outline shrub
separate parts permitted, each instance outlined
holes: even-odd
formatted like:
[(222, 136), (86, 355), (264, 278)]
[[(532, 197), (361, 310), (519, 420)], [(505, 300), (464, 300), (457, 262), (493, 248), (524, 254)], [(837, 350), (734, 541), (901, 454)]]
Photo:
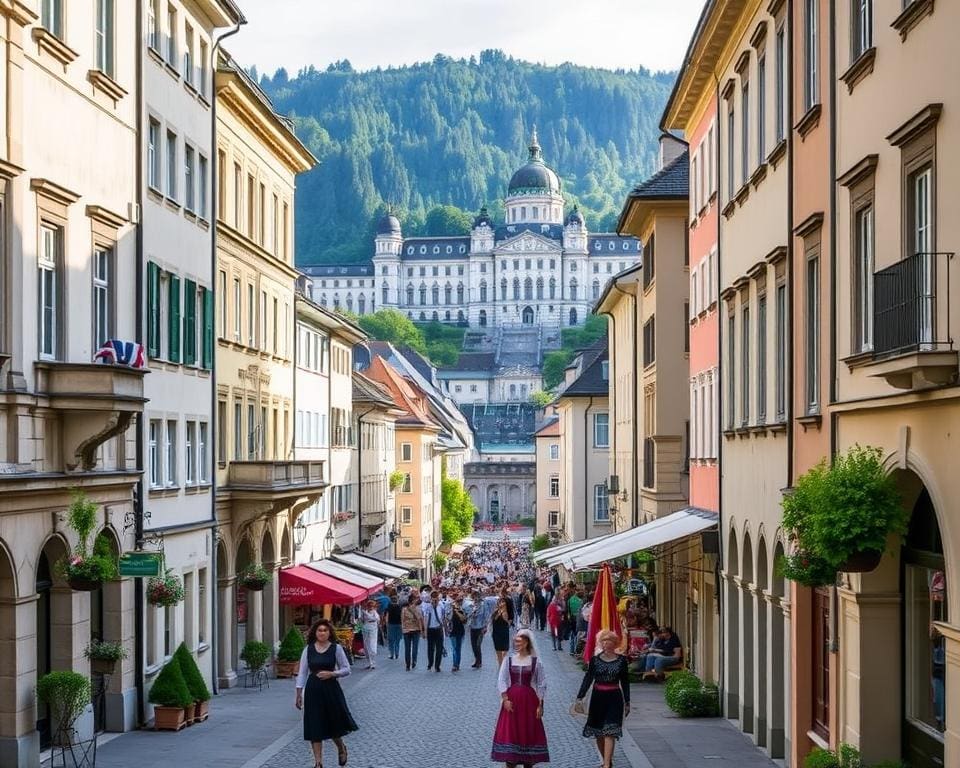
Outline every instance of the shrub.
[[(817, 747), (812, 750), (803, 761), (803, 768), (867, 768), (862, 760), (859, 750), (851, 745), (842, 743), (836, 751), (824, 749)], [(892, 766), (898, 766), (899, 762), (895, 761)]]
[(161, 670), (151, 687), (148, 698), (149, 702), (159, 706), (186, 708), (192, 706), (195, 701), (188, 688), (179, 661), (174, 656)]
[(87, 659), (116, 662), (126, 658), (127, 652), (122, 643), (118, 642), (100, 641), (92, 640), (85, 649), (84, 654)]
[(277, 653), (277, 660), (283, 662), (295, 662), (300, 660), (305, 644), (303, 636), (296, 626), (292, 626), (286, 634)]
[(677, 698), (679, 691), (685, 689), (700, 688), (702, 684), (699, 678), (692, 672), (685, 670), (679, 670), (671, 674), (667, 680), (664, 689), (664, 695), (665, 701), (672, 711), (676, 711), (677, 703)]
[(211, 697), (202, 674), (193, 656), (189, 651), (184, 643), (181, 643), (174, 655), (180, 666), (182, 674), (188, 689), (194, 701), (208, 701)]
[(719, 713), (719, 690), (715, 684), (705, 684), (693, 673), (685, 670), (681, 670), (671, 674), (666, 684), (664, 692), (665, 701), (670, 709), (682, 717), (716, 717)]
[(265, 643), (258, 641), (248, 641), (245, 645), (241, 653), (240, 658), (253, 670), (257, 670), (263, 667), (269, 659), (271, 655), (271, 650)]
[(391, 491), (396, 491), (403, 485), (405, 478), (405, 473), (399, 470), (395, 470), (389, 474), (389, 487)]
[(61, 729), (68, 729), (83, 712), (91, 700), (91, 681), (83, 675), (72, 671), (53, 671), (43, 676), (37, 683), (36, 691), (39, 701), (50, 706)]
[(550, 540), (548, 534), (542, 533), (537, 535), (532, 538), (530, 546), (530, 552), (536, 552), (548, 548), (550, 545)]
[(442, 552), (436, 552), (433, 558), (433, 563), (434, 569), (438, 571), (442, 571), (445, 567), (447, 563), (447, 558)]

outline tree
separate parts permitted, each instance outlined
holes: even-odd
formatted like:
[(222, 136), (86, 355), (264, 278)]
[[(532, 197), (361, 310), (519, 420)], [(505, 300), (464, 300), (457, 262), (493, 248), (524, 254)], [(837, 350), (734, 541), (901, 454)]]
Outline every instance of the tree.
[(460, 481), (447, 477), (444, 467), (441, 489), (441, 536), (444, 544), (452, 544), (468, 535), (472, 532), (474, 517), (476, 511), (468, 492)]
[(374, 340), (390, 342), (396, 346), (407, 346), (421, 353), (426, 353), (426, 346), (423, 334), (406, 315), (399, 311), (391, 309), (387, 309), (364, 315), (358, 319), (361, 328)]
[(530, 396), (530, 402), (542, 410), (553, 402), (555, 398), (553, 394), (547, 391), (539, 390), (534, 392)]
[(572, 351), (564, 349), (547, 352), (544, 356), (542, 372), (543, 384), (547, 389), (553, 389), (563, 380), (565, 368), (569, 365), (573, 357)]
[(428, 236), (455, 236), (469, 234), (472, 226), (472, 217), (464, 211), (452, 205), (439, 205), (430, 209), (426, 216), (424, 234)]

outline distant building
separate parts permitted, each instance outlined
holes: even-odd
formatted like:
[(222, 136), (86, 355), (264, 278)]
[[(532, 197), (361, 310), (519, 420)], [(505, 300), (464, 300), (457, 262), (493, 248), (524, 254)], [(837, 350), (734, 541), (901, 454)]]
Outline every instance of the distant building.
[(559, 542), (564, 523), (560, 511), (560, 476), (562, 468), (560, 441), (561, 437), (559, 417), (551, 415), (534, 434), (536, 450), (536, 534), (549, 534), (552, 540)]
[(560, 180), (556, 172), (544, 163), (535, 128), (530, 141), (528, 161), (512, 175), (505, 201), (505, 220), (497, 225), (482, 208), (468, 236), (403, 238), (400, 220), (388, 213), (377, 225), (372, 263), (302, 267), (313, 279), (313, 299), (319, 304), (363, 314), (386, 308), (402, 310), (414, 321), (437, 321), (478, 327), (515, 325), (574, 326), (582, 323), (612, 276), (640, 260), (641, 244), (637, 239), (610, 234), (590, 234), (577, 207), (565, 216)]

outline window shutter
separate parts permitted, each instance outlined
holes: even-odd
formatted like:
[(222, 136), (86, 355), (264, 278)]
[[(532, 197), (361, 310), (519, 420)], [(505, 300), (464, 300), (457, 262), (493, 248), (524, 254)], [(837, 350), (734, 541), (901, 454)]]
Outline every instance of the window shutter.
[(160, 289), (160, 268), (155, 262), (148, 262), (147, 267), (147, 353), (149, 357), (156, 358), (160, 356), (160, 309), (159, 305)]
[(212, 290), (205, 288), (201, 288), (203, 301), (203, 339), (202, 364), (204, 368), (210, 370), (213, 366), (214, 338), (214, 298)]
[(189, 365), (195, 365), (197, 361), (196, 338), (196, 283), (192, 280), (186, 278), (184, 294), (184, 322), (183, 326), (184, 340), (183, 346), (184, 364)]
[(169, 309), (168, 348), (167, 359), (171, 362), (180, 362), (181, 303), (180, 278), (171, 274), (169, 285)]

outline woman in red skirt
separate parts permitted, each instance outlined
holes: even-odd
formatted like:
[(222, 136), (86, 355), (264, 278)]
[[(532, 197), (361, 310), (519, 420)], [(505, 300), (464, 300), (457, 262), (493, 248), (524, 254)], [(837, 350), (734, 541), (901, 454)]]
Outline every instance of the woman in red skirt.
[(521, 629), (516, 634), (514, 640), (514, 653), (505, 658), (499, 671), (498, 686), (502, 701), (502, 706), (495, 730), (491, 759), (496, 762), (504, 762), (508, 768), (515, 768), (519, 765), (528, 768), (538, 763), (550, 762), (542, 719), (546, 683), (543, 668), (538, 661), (531, 630)]

